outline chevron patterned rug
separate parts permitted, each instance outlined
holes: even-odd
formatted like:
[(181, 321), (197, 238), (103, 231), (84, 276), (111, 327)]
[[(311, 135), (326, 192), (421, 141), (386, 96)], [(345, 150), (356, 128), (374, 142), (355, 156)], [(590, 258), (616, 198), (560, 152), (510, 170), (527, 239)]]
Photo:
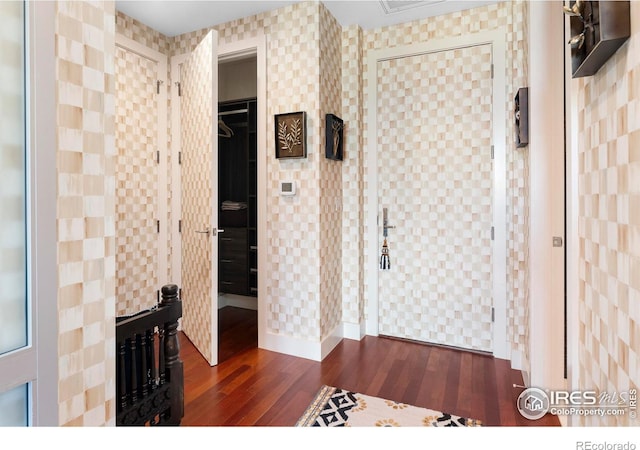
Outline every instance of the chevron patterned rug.
[(426, 426), (441, 427), (469, 427), (482, 426), (480, 421), (461, 417), (432, 410), (365, 395), (329, 386), (323, 386), (305, 412), (295, 425), (299, 427), (422, 427)]

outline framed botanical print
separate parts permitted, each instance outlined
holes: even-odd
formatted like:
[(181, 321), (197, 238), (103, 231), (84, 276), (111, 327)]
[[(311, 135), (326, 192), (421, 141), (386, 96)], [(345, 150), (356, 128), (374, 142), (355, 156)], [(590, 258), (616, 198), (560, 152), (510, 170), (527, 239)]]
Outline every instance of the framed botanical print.
[(275, 157), (279, 159), (288, 158), (304, 158), (307, 156), (306, 141), (306, 112), (293, 112), (289, 113), (275, 115), (275, 134), (276, 140), (275, 145), (276, 153)]

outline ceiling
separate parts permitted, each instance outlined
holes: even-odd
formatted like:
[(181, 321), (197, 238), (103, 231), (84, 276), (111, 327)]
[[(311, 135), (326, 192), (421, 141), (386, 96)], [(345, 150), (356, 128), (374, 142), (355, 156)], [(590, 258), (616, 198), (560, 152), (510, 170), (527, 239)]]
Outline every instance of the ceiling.
[[(213, 26), (299, 2), (295, 1), (214, 0), (188, 1), (184, 0), (116, 0), (116, 9), (169, 37)], [(415, 1), (385, 0), (327, 0), (322, 1), (343, 27), (356, 24), (365, 29), (376, 28), (439, 15), (497, 2), (497, 0), (489, 1), (475, 0), (467, 1), (449, 0)]]

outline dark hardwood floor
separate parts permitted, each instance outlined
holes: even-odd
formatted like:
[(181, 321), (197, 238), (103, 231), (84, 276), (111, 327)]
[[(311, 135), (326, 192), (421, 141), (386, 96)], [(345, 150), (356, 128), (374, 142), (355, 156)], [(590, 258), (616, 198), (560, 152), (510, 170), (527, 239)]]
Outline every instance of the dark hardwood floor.
[(344, 339), (322, 363), (257, 348), (257, 312), (227, 306), (219, 311), (220, 331), (219, 364), (211, 368), (184, 334), (180, 333), (181, 357), (184, 363), (185, 414), (182, 426), (294, 426), (323, 384), (480, 420), (487, 426), (559, 426), (558, 418), (548, 415), (537, 421), (529, 421), (520, 415), (516, 407), (516, 400), (521, 390), (512, 386), (523, 383), (520, 373), (510, 368), (507, 361), (480, 354), (386, 338), (368, 336), (360, 341)]

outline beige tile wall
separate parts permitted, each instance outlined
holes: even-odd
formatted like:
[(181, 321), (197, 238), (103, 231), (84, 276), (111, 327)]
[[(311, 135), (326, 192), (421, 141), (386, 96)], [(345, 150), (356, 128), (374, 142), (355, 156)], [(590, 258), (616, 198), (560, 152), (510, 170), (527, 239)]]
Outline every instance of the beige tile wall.
[[(157, 146), (157, 120), (159, 109), (156, 82), (158, 78), (158, 67), (157, 63), (126, 49), (116, 46), (116, 146), (117, 150), (116, 167), (116, 315), (133, 314), (157, 304), (159, 250), (157, 221), (160, 201), (167, 201), (158, 197), (159, 183), (165, 178), (159, 172), (159, 163), (156, 156)], [(164, 220), (161, 226), (167, 226)]]
[(115, 79), (115, 7), (112, 1), (100, 2), (58, 1), (56, 18), (57, 140), (58, 182), (57, 224), (58, 236), (58, 291), (59, 415), (60, 425), (97, 426), (114, 424), (115, 402), (115, 176)]
[[(170, 39), (159, 32), (136, 20), (116, 10), (116, 33), (127, 38), (135, 41), (153, 50), (161, 53), (168, 56), (170, 52)], [(171, 202), (167, 202), (167, 216), (161, 219), (161, 226), (167, 226), (167, 280), (174, 282), (172, 276), (171, 255), (173, 252), (171, 235), (174, 222), (172, 219)], [(160, 88), (167, 90), (167, 108), (168, 114), (170, 114), (171, 106), (170, 88), (171, 84), (171, 71), (169, 66), (167, 76), (167, 83)], [(171, 176), (173, 172), (169, 169), (166, 174), (167, 193), (169, 198), (173, 195), (181, 195), (174, 190)], [(167, 125), (167, 149), (171, 149), (171, 123), (168, 116)], [(167, 167), (171, 168), (171, 151), (167, 151), (167, 155), (161, 155), (161, 159), (166, 156)], [(158, 274), (158, 278), (162, 278), (162, 274)]]
[(342, 303), (343, 314), (342, 318), (345, 323), (355, 325), (357, 329), (364, 320), (364, 273), (362, 269), (364, 263), (363, 238), (364, 227), (363, 204), (364, 199), (363, 192), (363, 119), (363, 31), (358, 25), (343, 28), (342, 37), (342, 118), (345, 124), (344, 135), (344, 160), (342, 164)]
[(507, 119), (507, 150), (506, 154), (507, 172), (507, 280), (508, 323), (507, 338), (510, 342), (512, 350), (522, 354), (522, 370), (529, 373), (529, 269), (528, 265), (529, 257), (529, 162), (528, 147), (516, 148), (513, 144), (515, 140), (514, 128), (513, 101), (518, 89), (528, 85), (528, 43), (527, 39), (529, 26), (527, 1), (506, 2), (507, 12), (506, 24), (507, 48), (506, 83)]
[[(319, 5), (312, 3), (302, 3), (276, 11), (269, 17), (269, 27), (265, 18), (265, 32), (268, 41), (267, 118), (267, 188), (268, 234), (267, 265), (271, 270), (267, 272), (266, 287), (267, 317), (267, 332), (314, 342), (321, 340), (321, 295), (320, 291), (321, 271), (320, 249), (322, 244), (320, 197), (321, 172), (320, 168), (322, 153), (320, 91), (320, 46)], [(276, 114), (300, 110), (307, 111), (307, 135), (308, 157), (301, 160), (278, 160), (274, 159), (273, 118)], [(297, 184), (297, 195), (293, 197), (278, 196), (278, 182), (292, 178)]]
[[(578, 168), (579, 214), (578, 220), (579, 242), (579, 388), (611, 393), (637, 389), (640, 385), (640, 3), (631, 2), (631, 37), (595, 75), (571, 80), (572, 95), (577, 96), (578, 114)], [(622, 416), (580, 418), (580, 424), (591, 426), (640, 425), (639, 419), (632, 420), (627, 414)]]
[(119, 11), (116, 11), (116, 33), (135, 41), (155, 51), (168, 55), (170, 51), (170, 38), (142, 23), (126, 15)]
[(341, 50), (342, 28), (325, 6), (321, 4), (319, 19), (320, 56), (319, 60), (320, 74), (319, 92), (320, 96), (319, 145), (318, 152), (320, 167), (320, 284), (320, 338), (327, 337), (342, 320), (342, 212), (342, 162), (325, 158), (325, 142), (326, 130), (325, 115), (329, 113), (342, 117), (342, 63)]

